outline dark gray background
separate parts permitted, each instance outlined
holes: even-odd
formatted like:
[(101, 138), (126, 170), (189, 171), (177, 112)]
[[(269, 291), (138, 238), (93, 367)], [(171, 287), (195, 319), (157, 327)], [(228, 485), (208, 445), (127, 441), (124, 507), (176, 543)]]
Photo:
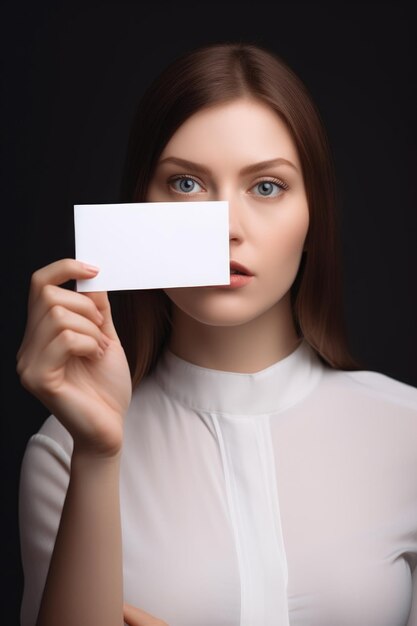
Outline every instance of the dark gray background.
[(117, 202), (121, 167), (135, 103), (152, 77), (176, 56), (199, 44), (227, 40), (242, 40), (264, 45), (279, 53), (302, 78), (318, 104), (327, 127), (336, 162), (341, 203), (346, 317), (353, 354), (364, 361), (367, 367), (417, 387), (416, 350), (417, 343), (416, 260), (416, 160), (415, 25), (409, 7), (397, 3), (344, 5), (254, 2), (250, 4), (144, 3), (103, 3), (78, 5), (61, 1), (57, 9), (43, 2), (5, 6), (2, 12), (3, 82), (2, 105), (3, 170), (2, 213), (9, 226), (1, 230), (6, 253), (3, 263), (3, 383), (2, 442), (3, 511), (2, 516), (5, 555), (2, 610), (6, 613), (2, 623), (17, 624), (22, 588), (17, 519), (17, 495), (20, 463), (26, 443), (50, 412), (20, 386), (15, 370), (15, 356), (24, 331), (28, 285), (32, 271), (57, 259), (74, 255), (73, 204)]

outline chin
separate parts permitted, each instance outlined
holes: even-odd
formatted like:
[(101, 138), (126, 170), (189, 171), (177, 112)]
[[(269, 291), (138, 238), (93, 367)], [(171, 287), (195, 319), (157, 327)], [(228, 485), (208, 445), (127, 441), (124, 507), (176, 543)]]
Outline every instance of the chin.
[(223, 300), (208, 298), (183, 297), (186, 294), (167, 290), (165, 291), (177, 309), (177, 314), (188, 317), (197, 322), (208, 326), (225, 327), (239, 326), (248, 323), (261, 316), (273, 306), (278, 303), (275, 301), (265, 303), (265, 307), (255, 306), (254, 308), (253, 303), (234, 298), (227, 302)]

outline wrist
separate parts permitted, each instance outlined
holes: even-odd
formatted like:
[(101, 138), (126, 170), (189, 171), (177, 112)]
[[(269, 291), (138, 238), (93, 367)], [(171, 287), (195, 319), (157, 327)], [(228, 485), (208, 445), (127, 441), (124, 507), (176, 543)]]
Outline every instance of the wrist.
[(95, 450), (90, 447), (85, 447), (74, 442), (74, 446), (71, 461), (71, 468), (91, 468), (98, 467), (119, 468), (121, 459), (122, 447), (116, 450), (108, 451), (105, 452), (101, 450), (99, 451)]
[(123, 442), (123, 429), (116, 429), (114, 432), (108, 432), (102, 439), (90, 440), (85, 437), (78, 438), (76, 437), (73, 438), (73, 454), (80, 458), (84, 458), (99, 461), (97, 462), (108, 460), (110, 461), (120, 459)]

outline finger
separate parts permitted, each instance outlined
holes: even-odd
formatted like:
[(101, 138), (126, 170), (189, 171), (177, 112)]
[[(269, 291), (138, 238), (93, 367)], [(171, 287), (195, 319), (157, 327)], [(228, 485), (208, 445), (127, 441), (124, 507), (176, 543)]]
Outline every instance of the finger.
[(75, 259), (70, 258), (66, 258), (54, 262), (37, 270), (32, 274), (29, 295), (29, 306), (30, 308), (39, 295), (43, 287), (48, 284), (59, 285), (71, 280), (91, 278), (97, 274), (99, 269)]
[(110, 302), (106, 291), (102, 292), (85, 292), (85, 295), (89, 297), (94, 303), (104, 319), (101, 328), (102, 332), (112, 340), (120, 341), (119, 340), (113, 321)]
[(48, 284), (43, 287), (41, 291), (41, 295), (33, 307), (28, 316), (27, 324), (21, 346), (17, 354), (19, 359), (20, 353), (31, 339), (35, 328), (37, 327), (40, 321), (46, 314), (51, 309), (56, 306), (60, 306), (86, 317), (99, 326), (103, 323), (104, 319), (92, 299), (79, 293)]
[(86, 357), (93, 360), (101, 358), (105, 353), (97, 344), (96, 340), (90, 336), (84, 335), (68, 330), (64, 330), (50, 343), (46, 347), (37, 357), (36, 361), (31, 360), (26, 367), (22, 364), (19, 369), (19, 373), (21, 380), (23, 386), (36, 395), (36, 392), (49, 393), (53, 394), (58, 391), (63, 379), (62, 368), (71, 357)]
[(104, 351), (93, 337), (70, 330), (65, 329), (49, 344), (46, 347), (40, 355), (40, 364), (43, 360), (54, 364), (55, 368), (59, 368), (63, 366), (71, 356), (85, 356), (93, 359), (103, 356)]
[(36, 360), (38, 356), (52, 340), (66, 329), (72, 331), (89, 336), (95, 339), (99, 347), (104, 351), (109, 344), (109, 340), (96, 324), (83, 316), (68, 310), (60, 305), (51, 308), (40, 321), (36, 328), (34, 328), (31, 337), (27, 342), (26, 347), (21, 353), (19, 358), (22, 362), (20, 367), (25, 367), (25, 363), (29, 363), (32, 360)]
[(123, 616), (126, 623), (130, 626), (168, 626), (165, 622), (138, 608), (132, 605), (124, 603), (123, 608)]

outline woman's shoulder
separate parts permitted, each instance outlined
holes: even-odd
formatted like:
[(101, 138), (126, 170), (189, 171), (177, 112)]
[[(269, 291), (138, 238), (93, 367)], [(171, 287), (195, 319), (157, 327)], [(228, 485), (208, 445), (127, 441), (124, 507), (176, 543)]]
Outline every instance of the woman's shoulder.
[(414, 411), (417, 418), (417, 387), (404, 382), (378, 371), (368, 370), (333, 370), (333, 375), (328, 376), (334, 383), (345, 387), (347, 392), (363, 398), (365, 396), (369, 398), (374, 398), (391, 405)]
[(73, 439), (70, 433), (53, 414), (46, 418), (37, 432), (31, 436), (27, 444), (27, 449), (32, 448), (41, 448), (49, 452), (66, 464), (68, 463), (71, 458), (73, 449)]

